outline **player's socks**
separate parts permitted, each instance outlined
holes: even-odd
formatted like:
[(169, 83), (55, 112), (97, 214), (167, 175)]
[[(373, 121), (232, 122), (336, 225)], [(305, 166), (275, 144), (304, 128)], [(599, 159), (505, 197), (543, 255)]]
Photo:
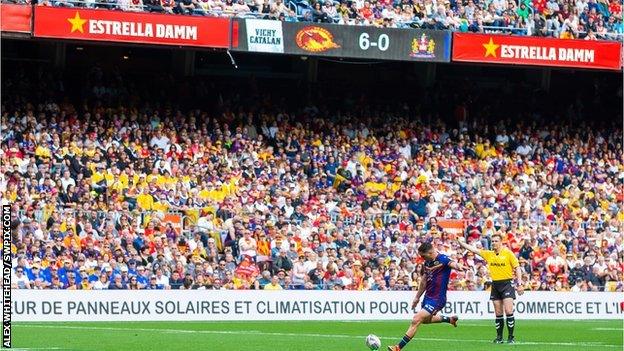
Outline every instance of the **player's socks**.
[(451, 317), (442, 315), (441, 318), (441, 322), (444, 323), (450, 323), (450, 318)]
[(401, 340), (398, 345), (399, 349), (403, 349), (409, 342), (412, 339), (408, 336), (406, 335), (405, 334)]
[(496, 327), (497, 339), (502, 339), (504, 324), (504, 319), (502, 315), (498, 316), (496, 316), (495, 325)]
[(514, 315), (512, 314), (506, 316), (506, 320), (508, 331), (509, 339), (513, 339), (514, 334), (515, 320)]

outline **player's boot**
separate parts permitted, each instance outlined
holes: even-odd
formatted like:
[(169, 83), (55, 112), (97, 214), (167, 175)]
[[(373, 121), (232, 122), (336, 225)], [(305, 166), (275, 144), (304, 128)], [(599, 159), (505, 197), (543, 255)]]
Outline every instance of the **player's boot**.
[(493, 343), (498, 344), (502, 344), (504, 343), (502, 338), (501, 336), (497, 336), (496, 339), (493, 340)]
[(508, 339), (507, 343), (511, 344), (515, 344), (515, 338), (514, 336), (510, 336)]
[(455, 327), (457, 327), (458, 317), (459, 316), (451, 316), (449, 322), (449, 323)]
[(387, 346), (388, 351), (401, 351), (401, 350), (398, 345)]

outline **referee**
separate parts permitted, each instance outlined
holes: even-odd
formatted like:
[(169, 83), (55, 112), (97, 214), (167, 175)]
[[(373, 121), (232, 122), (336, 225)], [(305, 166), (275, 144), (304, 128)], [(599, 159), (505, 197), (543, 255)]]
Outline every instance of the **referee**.
[[(458, 238), (459, 245), (465, 249), (479, 255), (487, 262), (492, 282), (491, 294), (490, 298), (493, 303), (496, 316), (495, 324), (497, 336), (493, 343), (499, 344), (503, 343), (503, 333), (504, 325), (503, 312), (505, 313), (508, 332), (508, 343), (515, 343), (514, 332), (515, 321), (513, 313), (514, 309), (514, 300), (516, 297), (516, 289), (519, 295), (523, 295), (522, 270), (519, 265), (518, 260), (514, 253), (502, 244), (502, 236), (498, 234), (493, 234), (491, 240), (493, 250), (480, 250), (466, 243), (463, 237)], [(516, 276), (516, 287), (514, 290), (513, 280), (514, 272)]]

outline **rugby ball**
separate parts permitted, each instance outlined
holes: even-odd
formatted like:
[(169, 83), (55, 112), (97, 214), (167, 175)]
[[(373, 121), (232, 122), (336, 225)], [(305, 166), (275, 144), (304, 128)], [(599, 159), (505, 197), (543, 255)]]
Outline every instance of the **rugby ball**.
[(371, 334), (367, 336), (366, 341), (366, 345), (372, 350), (377, 350), (381, 347), (381, 343), (380, 338), (373, 334)]

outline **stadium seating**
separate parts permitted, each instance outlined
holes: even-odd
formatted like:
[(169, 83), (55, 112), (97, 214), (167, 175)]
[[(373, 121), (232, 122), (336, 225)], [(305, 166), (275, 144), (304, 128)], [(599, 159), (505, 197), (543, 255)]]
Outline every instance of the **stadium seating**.
[[(591, 40), (622, 40), (624, 29), (622, 22), (622, 0), (581, 0), (574, 2), (559, 0), (496, 0), (492, 1), (420, 0), (391, 1), (387, 0), (324, 1), (240, 0), (186, 0), (182, 1), (156, 0), (111, 1), (79, 0), (44, 0), (37, 4), (43, 6), (81, 7), (131, 11), (161, 12), (202, 16), (221, 16), (251, 18), (260, 18), (289, 21), (337, 23), (349, 25), (370, 25), (382, 27), (409, 27), (471, 32), (482, 32), (562, 38), (577, 38)], [(29, 3), (28, 0), (15, 0), (8, 3)]]
[[(406, 119), (404, 107), (371, 112), (371, 106), (352, 107), (350, 114), (339, 114), (320, 105), (300, 106), (292, 111), (266, 96), (261, 110), (227, 95), (219, 101), (219, 110), (177, 110), (144, 98), (155, 94), (136, 94), (136, 85), (120, 75), (94, 66), (84, 82), (84, 106), (69, 103), (55, 74), (40, 73), (34, 78), (17, 69), (4, 79), (0, 181), (1, 204), (12, 204), (15, 214), (13, 282), (17, 288), (58, 289), (255, 289), (319, 289), (392, 290), (414, 289), (421, 260), (415, 255), (418, 244), (430, 240), (440, 249), (473, 268), (467, 272), (453, 273), (452, 289), (486, 290), (489, 278), (481, 260), (459, 250), (452, 237), (464, 234), (475, 244), (487, 248), (491, 234), (502, 233), (508, 246), (520, 257), (528, 290), (592, 290), (623, 291), (622, 222), (624, 218), (622, 183), (624, 178), (621, 125), (573, 122), (583, 110), (582, 104), (570, 105), (566, 119), (557, 122), (526, 116), (525, 122), (488, 123), (467, 113), (490, 109), (483, 100), (464, 100), (454, 107), (455, 122), (448, 124), (434, 118)], [(448, 223), (460, 224), (459, 231), (446, 228)]]

